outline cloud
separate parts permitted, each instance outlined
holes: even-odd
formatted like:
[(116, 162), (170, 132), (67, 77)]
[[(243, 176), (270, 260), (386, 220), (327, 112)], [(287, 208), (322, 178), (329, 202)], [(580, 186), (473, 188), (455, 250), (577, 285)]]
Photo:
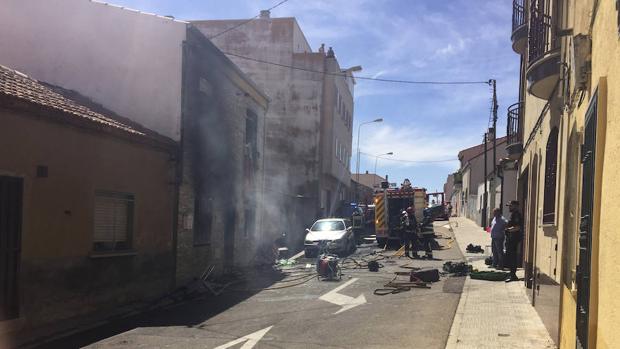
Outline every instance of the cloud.
[[(470, 135), (453, 136), (448, 133), (439, 131), (435, 132), (429, 132), (423, 125), (404, 128), (399, 128), (389, 125), (381, 125), (372, 130), (365, 130), (363, 138), (360, 139), (360, 151), (367, 154), (384, 154), (388, 152), (394, 152), (393, 158), (398, 159), (412, 161), (433, 161), (451, 159), (455, 159), (459, 151), (472, 145), (479, 141), (477, 138)], [(425, 163), (403, 162), (392, 162), (387, 158), (382, 162), (389, 162), (390, 167), (407, 168), (426, 165)], [(453, 168), (456, 162), (439, 162), (435, 165)]]

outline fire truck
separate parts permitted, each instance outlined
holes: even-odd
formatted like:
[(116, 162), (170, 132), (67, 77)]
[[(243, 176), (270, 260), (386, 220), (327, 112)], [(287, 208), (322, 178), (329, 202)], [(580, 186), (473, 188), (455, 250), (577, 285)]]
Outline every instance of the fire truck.
[(388, 188), (387, 185), (382, 185), (383, 189), (375, 194), (374, 200), (375, 208), (375, 229), (376, 239), (379, 246), (384, 246), (390, 240), (396, 240), (400, 239), (400, 220), (401, 214), (407, 207), (414, 206), (416, 220), (421, 223), (424, 218), (424, 210), (428, 205), (427, 200), (426, 189), (422, 188), (412, 187), (409, 180), (405, 179), (400, 188)]

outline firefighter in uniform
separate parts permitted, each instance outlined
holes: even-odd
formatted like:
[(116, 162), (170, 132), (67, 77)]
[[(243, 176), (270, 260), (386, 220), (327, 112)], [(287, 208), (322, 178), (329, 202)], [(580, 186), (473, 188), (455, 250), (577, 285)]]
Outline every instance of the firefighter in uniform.
[[(425, 226), (432, 222), (432, 219), (430, 210), (428, 208), (424, 210), (424, 218), (423, 222), (420, 226), (416, 226), (418, 232), (416, 236), (421, 246), (419, 248), (424, 249), (425, 253), (425, 257), (428, 259), (433, 259), (431, 239), (432, 239), (428, 234), (424, 234), (423, 231)], [(414, 258), (418, 258), (417, 250), (414, 255)]]
[(415, 245), (415, 241), (417, 237), (416, 232), (417, 222), (412, 207), (408, 207), (401, 215), (401, 241), (405, 247), (405, 256), (411, 257), (410, 250), (415, 257), (417, 254), (414, 247)]

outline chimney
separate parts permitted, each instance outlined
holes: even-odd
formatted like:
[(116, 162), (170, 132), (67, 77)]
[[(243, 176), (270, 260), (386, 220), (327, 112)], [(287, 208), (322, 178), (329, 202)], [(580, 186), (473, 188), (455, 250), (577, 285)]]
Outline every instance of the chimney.
[(261, 10), (260, 12), (260, 16), (258, 16), (262, 19), (269, 19), (270, 17), (270, 11), (268, 10)]
[(327, 57), (330, 58), (334, 58), (335, 56), (335, 54), (332, 48), (333, 47), (329, 47), (327, 54)]

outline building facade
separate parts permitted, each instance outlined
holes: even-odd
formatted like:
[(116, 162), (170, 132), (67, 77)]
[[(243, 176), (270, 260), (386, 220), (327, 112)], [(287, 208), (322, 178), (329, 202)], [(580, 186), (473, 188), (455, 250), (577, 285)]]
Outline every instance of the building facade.
[(172, 140), (126, 123), (113, 114), (103, 114), (66, 97), (50, 87), (13, 70), (0, 66), (0, 200), (0, 235), (2, 239), (1, 259), (0, 343), (12, 347), (22, 340), (33, 340), (32, 330), (46, 326), (70, 323), (64, 321), (96, 312), (109, 316), (118, 307), (131, 302), (148, 302), (171, 290), (174, 278), (173, 227), (174, 223), (176, 155), (178, 144)]
[(216, 265), (218, 273), (233, 266), (244, 266), (250, 263), (262, 238), (263, 145), (266, 130), (264, 124), (268, 101), (264, 93), (199, 31), (186, 22), (98, 2), (77, 0), (43, 2), (10, 0), (3, 5), (7, 11), (0, 12), (0, 28), (4, 34), (0, 39), (0, 63), (17, 68), (38, 79), (76, 91), (109, 109), (159, 134), (180, 142), (176, 183), (178, 200), (174, 229), (176, 284), (180, 286), (200, 276), (207, 267)]
[(546, 0), (514, 1), (512, 42), (514, 51), (521, 55), (520, 100), (508, 109), (508, 151), (519, 167), (518, 194), (523, 208), (525, 233), (524, 250), (526, 282), (531, 300), (558, 345), (562, 348), (613, 348), (620, 342), (620, 336), (615, 329), (620, 318), (616, 310), (620, 305), (614, 292), (620, 284), (619, 268), (616, 262), (617, 223), (618, 171), (614, 159), (620, 147), (615, 136), (620, 131), (612, 117), (620, 112), (620, 92), (617, 81), (620, 77), (620, 44), (618, 38), (620, 31), (619, 3), (613, 0)]
[(262, 229), (276, 233), (288, 232), (292, 243), (302, 243), (303, 231), (317, 218), (333, 215), (340, 206), (344, 205), (350, 189), (350, 168), (353, 110), (353, 90), (354, 82), (351, 72), (340, 67), (333, 51), (323, 47), (316, 51), (312, 51), (295, 18), (270, 18), (268, 11), (263, 11), (258, 19), (237, 27), (243, 20), (212, 20), (192, 22), (240, 67), (270, 98), (270, 106), (266, 116), (265, 173), (265, 212)]
[[(454, 214), (466, 217), (474, 221), (481, 226), (489, 224), (493, 208), (501, 208), (504, 216), (509, 216), (508, 211), (504, 204), (507, 201), (516, 199), (516, 170), (505, 170), (500, 165), (507, 156), (506, 143), (506, 136), (496, 139), (495, 160), (493, 158), (493, 142), (488, 142), (486, 153), (486, 175), (485, 171), (485, 145), (481, 144), (460, 151), (458, 155), (460, 166), (459, 170), (448, 177), (448, 182), (444, 186), (444, 193), (451, 182), (450, 196), (445, 199), (451, 202)], [(485, 181), (486, 183), (486, 199), (485, 201)], [(482, 219), (486, 212), (486, 220)]]

